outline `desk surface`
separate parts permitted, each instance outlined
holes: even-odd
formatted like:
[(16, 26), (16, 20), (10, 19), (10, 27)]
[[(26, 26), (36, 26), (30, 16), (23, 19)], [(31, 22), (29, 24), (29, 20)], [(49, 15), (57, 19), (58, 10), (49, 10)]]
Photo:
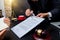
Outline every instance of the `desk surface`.
[(51, 24), (55, 26), (59, 29), (60, 29), (60, 22), (52, 22)]
[[(31, 31), (21, 38), (18, 38), (10, 29), (10, 33), (9, 31), (8, 36), (10, 36), (10, 40), (34, 40), (32, 34), (33, 36), (34, 30)], [(56, 30), (52, 30), (50, 33), (51, 37), (51, 40), (60, 40), (59, 37), (59, 31), (55, 29)], [(12, 27), (13, 26), (17, 25), (14, 23), (20, 23), (18, 22), (13, 22), (13, 23)], [(53, 27), (54, 26), (50, 24), (48, 27)], [(49, 28), (49, 29), (50, 29), (51, 28)]]

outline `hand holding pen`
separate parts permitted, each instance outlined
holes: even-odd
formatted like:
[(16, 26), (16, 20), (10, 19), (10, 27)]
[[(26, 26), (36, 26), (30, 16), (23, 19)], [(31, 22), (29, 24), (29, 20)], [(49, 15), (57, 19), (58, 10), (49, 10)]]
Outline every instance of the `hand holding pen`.
[(28, 16), (35, 16), (33, 12), (33, 10), (28, 9), (25, 11), (25, 15)]

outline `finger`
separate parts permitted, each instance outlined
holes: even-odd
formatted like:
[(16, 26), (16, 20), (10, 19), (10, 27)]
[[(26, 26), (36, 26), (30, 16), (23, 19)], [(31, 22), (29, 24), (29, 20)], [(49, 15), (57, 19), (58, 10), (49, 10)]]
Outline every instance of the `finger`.
[(0, 34), (0, 39), (2, 40), (3, 39), (5, 35), (7, 30), (5, 29), (1, 31)]
[(38, 14), (37, 17), (40, 17), (41, 15), (42, 14)]
[(45, 17), (41, 15), (40, 17), (42, 18)]
[(33, 10), (31, 10), (31, 13), (33, 13)]
[(9, 26), (10, 26), (10, 22), (6, 21), (4, 22)]
[(5, 18), (4, 21), (5, 22), (10, 22), (10, 19), (9, 18)]
[(2, 33), (5, 33), (6, 29), (5, 29), (0, 32), (0, 36), (4, 34)]
[(10, 19), (8, 18), (3, 19), (6, 21), (10, 21)]
[(5, 18), (4, 21), (8, 26), (10, 26), (10, 22), (9, 18)]

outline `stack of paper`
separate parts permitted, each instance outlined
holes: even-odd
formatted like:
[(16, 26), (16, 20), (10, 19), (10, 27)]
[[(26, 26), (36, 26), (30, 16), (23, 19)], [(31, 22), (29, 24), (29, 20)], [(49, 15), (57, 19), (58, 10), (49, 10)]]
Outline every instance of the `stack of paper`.
[(22, 22), (10, 29), (20, 38), (30, 31), (34, 28), (44, 20), (45, 19), (41, 18), (34, 16), (32, 16), (28, 18)]

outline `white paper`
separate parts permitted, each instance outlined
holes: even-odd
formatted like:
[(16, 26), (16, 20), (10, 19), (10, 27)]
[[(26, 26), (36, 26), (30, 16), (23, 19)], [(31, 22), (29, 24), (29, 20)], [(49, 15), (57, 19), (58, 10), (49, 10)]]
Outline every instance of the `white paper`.
[(5, 17), (1, 18), (0, 19), (0, 31), (8, 27), (8, 26), (5, 22), (4, 24), (4, 19)]
[(32, 16), (28, 18), (24, 21), (20, 23), (12, 28), (10, 29), (20, 38), (26, 34), (27, 33), (34, 28), (44, 20), (45, 19), (34, 16)]

